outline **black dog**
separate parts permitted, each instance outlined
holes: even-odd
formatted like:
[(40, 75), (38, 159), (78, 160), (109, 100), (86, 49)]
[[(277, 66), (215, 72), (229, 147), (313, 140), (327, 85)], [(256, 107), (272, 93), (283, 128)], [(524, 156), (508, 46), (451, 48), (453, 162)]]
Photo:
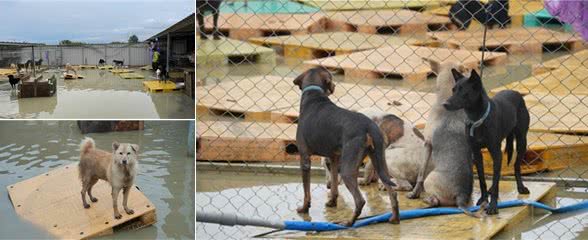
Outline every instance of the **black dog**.
[(33, 60), (28, 60), (24, 63), (18, 63), (17, 66), (17, 72), (21, 72), (19, 71), (24, 68), (27, 73), (30, 67), (31, 68), (32, 68), (33, 62)]
[(477, 203), (478, 205), (487, 201), (488, 194), (484, 174), (481, 149), (486, 146), (493, 160), (493, 174), (492, 185), (490, 189), (491, 199), (487, 214), (498, 214), (497, 203), (499, 188), (499, 183), (502, 160), (501, 142), (506, 138), (506, 149), (509, 165), (513, 151), (513, 141), (516, 137), (517, 155), (514, 166), (517, 189), (520, 194), (528, 194), (529, 190), (523, 185), (520, 167), (522, 159), (526, 153), (527, 141), (526, 137), (529, 128), (530, 118), (523, 96), (518, 92), (510, 90), (498, 92), (492, 100), (487, 95), (479, 75), (473, 69), (469, 78), (465, 77), (453, 68), (452, 73), (456, 82), (453, 88), (453, 94), (443, 105), (448, 111), (454, 111), (463, 108), (467, 116), (466, 133), (474, 155), (474, 159), (480, 183), (481, 197)]
[(103, 59), (99, 59), (98, 65), (101, 65), (99, 66), (104, 65), (106, 64), (106, 61)]
[(124, 60), (113, 60), (113, 62), (115, 66), (120, 66), (121, 68), (124, 64)]
[(359, 190), (357, 181), (358, 169), (365, 156), (369, 155), (375, 170), (388, 191), (392, 207), (392, 217), (388, 220), (392, 223), (399, 223), (399, 215), (397, 195), (394, 189), (395, 185), (390, 179), (384, 156), (384, 138), (378, 126), (370, 119), (364, 115), (341, 108), (332, 103), (327, 96), (334, 92), (335, 85), (332, 81), (332, 75), (325, 68), (317, 67), (304, 72), (293, 81), (302, 91), (299, 120), (296, 137), (302, 173), (304, 193), (304, 205), (296, 210), (300, 213), (308, 213), (310, 206), (310, 172), (311, 164), (310, 160), (311, 154), (331, 158), (331, 194), (326, 206), (333, 207), (337, 206), (338, 188), (338, 169), (346, 186), (353, 196), (355, 203), (355, 209), (352, 219), (344, 224), (351, 227), (361, 213), (365, 202)]
[(199, 28), (198, 29), (201, 39), (208, 39), (204, 32), (204, 14), (207, 12), (212, 12), (213, 16), (213, 37), (216, 41), (220, 39), (220, 34), (218, 28), (219, 8), (223, 0), (196, 0), (196, 15), (198, 23)]
[(504, 29), (511, 20), (508, 14), (509, 8), (509, 0), (497, 0), (491, 1), (486, 5), (477, 0), (458, 0), (450, 9), (449, 14), (450, 20), (457, 26), (459, 30), (464, 30), (468, 28), (472, 20), (474, 19), (478, 20), (482, 24), (486, 23), (488, 27), (492, 28), (496, 26)]
[(14, 75), (8, 75), (9, 82), (11, 86), (12, 89), (15, 89), (15, 86), (20, 82), (20, 78), (15, 78)]
[(38, 67), (40, 70), (43, 60), (41, 57), (38, 61), (35, 61), (35, 67)]

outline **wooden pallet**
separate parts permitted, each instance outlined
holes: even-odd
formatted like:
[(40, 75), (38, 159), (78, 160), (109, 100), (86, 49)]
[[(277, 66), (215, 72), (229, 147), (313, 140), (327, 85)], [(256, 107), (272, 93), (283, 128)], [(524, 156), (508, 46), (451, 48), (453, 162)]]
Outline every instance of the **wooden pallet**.
[(114, 66), (110, 65), (105, 65), (101, 66), (98, 66), (98, 69), (101, 70), (111, 70), (115, 68)]
[[(563, 46), (563, 49), (574, 51), (583, 48), (583, 40), (569, 33), (563, 33), (541, 28), (509, 28), (507, 29), (496, 29), (488, 30), (487, 35), (486, 45), (488, 49), (496, 49), (501, 50), (503, 49), (512, 54), (517, 53), (543, 53), (543, 46)], [(440, 41), (448, 47), (455, 48), (473, 50), (481, 50), (483, 41), (483, 31), (457, 31), (433, 32), (427, 33), (433, 38)]]
[(10, 69), (0, 69), (0, 76), (16, 75), (15, 74), (17, 73), (16, 69), (12, 69), (8, 68)]
[(587, 95), (572, 95), (572, 94), (563, 96), (535, 94), (533, 91), (532, 94), (526, 95), (525, 98), (526, 105), (530, 113), (531, 119), (530, 129), (533, 131), (562, 133), (579, 134), (588, 134), (588, 123), (585, 119), (588, 112), (588, 104), (586, 104)]
[(331, 32), (327, 33), (320, 33), (304, 35), (268, 37), (264, 38), (252, 38), (248, 41), (261, 45), (280, 46), (283, 50), (283, 55), (288, 58), (294, 58), (307, 60), (311, 59), (337, 55), (343, 55), (359, 51), (367, 50), (385, 46), (406, 44), (423, 46), (424, 45), (434, 45), (434, 43), (426, 40), (421, 41), (414, 38), (394, 36), (389, 36), (351, 32)]
[(374, 9), (398, 9), (400, 8), (417, 9), (434, 6), (439, 6), (452, 1), (440, 0), (342, 0), (338, 1), (316, 0), (297, 0), (305, 4), (317, 7), (325, 11), (357, 10)]
[(81, 184), (78, 178), (77, 163), (57, 168), (41, 175), (7, 186), (9, 196), (16, 213), (21, 217), (29, 221), (34, 225), (45, 230), (57, 238), (66, 239), (84, 239), (113, 234), (116, 231), (127, 228), (135, 229), (151, 225), (156, 222), (156, 207), (135, 187), (130, 192), (128, 205), (136, 212), (132, 215), (126, 214), (122, 208), (122, 192), (119, 198), (119, 207), (122, 215), (122, 219), (114, 219), (113, 215), (111, 195), (111, 188), (107, 182), (99, 181), (93, 188), (93, 194), (100, 200), (95, 203), (90, 203), (91, 207), (85, 210), (80, 199)]
[(173, 82), (169, 81), (161, 82), (157, 80), (154, 80), (150, 81), (144, 81), (143, 84), (145, 88), (148, 92), (168, 92), (177, 91), (181, 89), (181, 87), (179, 87)]
[[(263, 14), (241, 13), (237, 14), (231, 13), (221, 13), (219, 17), (218, 24), (219, 29), (231, 38), (241, 40), (246, 40), (253, 37), (261, 37), (277, 35), (294, 35), (323, 32), (326, 20), (324, 13), (300, 14)], [(211, 15), (204, 19), (206, 26), (211, 30), (213, 24)]]
[(533, 74), (540, 74), (551, 71), (556, 69), (561, 68), (565, 70), (574, 71), (581, 68), (588, 69), (588, 50), (582, 50), (577, 52), (552, 59), (547, 61), (533, 66)]
[[(218, 84), (198, 87), (197, 114), (201, 116), (208, 114), (220, 115), (225, 114), (241, 117), (251, 121), (266, 121), (291, 123), (296, 121), (298, 116), (300, 96), (300, 90), (292, 85), (293, 78), (267, 75), (267, 76), (253, 77), (235, 81), (222, 82)], [(431, 104), (436, 100), (435, 94), (421, 92), (398, 90), (390, 87), (343, 83), (336, 83), (335, 93), (329, 97), (338, 105), (346, 109), (357, 110), (370, 107), (376, 107), (395, 114), (418, 124), (424, 124)]]
[(354, 31), (373, 34), (380, 33), (397, 33), (403, 35), (413, 35), (416, 33), (424, 33), (431, 29), (435, 30), (439, 29), (448, 30), (451, 23), (448, 17), (440, 16), (409, 10), (397, 9), (399, 10), (373, 10), (351, 11), (343, 11), (331, 12), (327, 14), (328, 21), (326, 29), (330, 31)]
[(226, 64), (268, 63), (272, 64), (275, 63), (275, 53), (273, 49), (255, 45), (250, 43), (226, 38), (219, 40), (197, 40), (196, 65), (205, 64), (217, 65)]
[[(430, 64), (422, 58), (432, 59), (434, 61), (455, 60), (468, 68), (477, 69), (480, 61), (482, 52), (452, 49), (411, 46), (404, 45), (402, 46), (393, 46), (358, 52), (347, 55), (311, 60), (303, 63), (314, 66), (318, 65), (333, 69), (342, 70), (347, 77), (358, 78), (367, 78), (400, 77), (406, 80), (425, 80), (429, 74), (433, 73)], [(485, 64), (492, 65), (496, 65), (505, 62), (507, 58), (506, 54), (502, 53), (491, 53), (489, 52), (485, 54)]]
[(64, 79), (67, 80), (82, 79), (86, 78), (82, 75), (76, 74), (70, 74), (64, 73), (63, 76)]
[(287, 0), (264, 0), (262, 1), (257, 0), (253, 1), (248, 1), (246, 6), (244, 1), (235, 1), (231, 3), (227, 2), (223, 2), (220, 7), (220, 13), (245, 13), (268, 14), (280, 14), (284, 13), (295, 14), (314, 13), (320, 11), (318, 8), (311, 6)]
[(75, 66), (79, 69), (96, 69), (99, 67), (96, 65), (77, 65), (79, 66)]
[(147, 65), (140, 68), (142, 70), (152, 70), (152, 66), (151, 65)]
[[(509, 89), (515, 90), (525, 95), (532, 93), (537, 96), (546, 95), (554, 95), (564, 97), (570, 95), (577, 95), (588, 96), (588, 68), (584, 67), (577, 67), (572, 64), (568, 65), (561, 65), (561, 67), (554, 70), (529, 77), (523, 80), (511, 83), (504, 86), (493, 89), (490, 92), (494, 94), (502, 90)], [(570, 60), (566, 62), (573, 62), (577, 60)]]
[(130, 72), (126, 73), (120, 73), (119, 76), (124, 79), (144, 79), (144, 76), (138, 73)]
[[(463, 214), (434, 216), (401, 221), (401, 224), (394, 225), (387, 223), (374, 224), (360, 228), (334, 231), (314, 232), (288, 231), (271, 232), (263, 237), (274, 239), (355, 239), (359, 238), (364, 239), (490, 239), (502, 230), (517, 227), (522, 221), (533, 216), (533, 210), (528, 206), (500, 209), (498, 215), (487, 216), (481, 219), (471, 217)], [(328, 191), (323, 184), (312, 185), (312, 205), (308, 217), (297, 215), (295, 209), (287, 208), (276, 212), (280, 219), (303, 220), (303, 218), (315, 221), (325, 221), (334, 222), (348, 220), (353, 215), (354, 201), (349, 191), (340, 191), (338, 206), (334, 208), (326, 208), (325, 204), (328, 199)], [(521, 195), (517, 193), (515, 181), (499, 181), (500, 201), (504, 201), (520, 199), (532, 201), (539, 201), (551, 205), (555, 199), (557, 189), (555, 183), (547, 182), (524, 182), (530, 191), (530, 195)], [(389, 212), (390, 206), (386, 192), (379, 191), (376, 183), (361, 189), (367, 200), (360, 218), (367, 216)], [(302, 183), (282, 184), (274, 186), (267, 186), (263, 189), (254, 189), (276, 195), (280, 199), (285, 199), (286, 202), (276, 201), (274, 206), (270, 206), (271, 209), (279, 209), (278, 205), (290, 205), (295, 206), (303, 198), (290, 199), (285, 195), (279, 193), (289, 193), (299, 191), (302, 187)], [(406, 199), (406, 192), (400, 192), (398, 196), (399, 208), (403, 210), (423, 208), (427, 206), (422, 199)], [(260, 198), (259, 202), (250, 202), (251, 207), (236, 209), (223, 209), (227, 211), (255, 212), (255, 206), (265, 203)], [(477, 182), (475, 182), (472, 197), (474, 201), (479, 198), (480, 194)], [(254, 190), (252, 188), (236, 189), (241, 193)], [(346, 188), (341, 185), (339, 189)]]
[(135, 70), (125, 69), (113, 69), (109, 71), (114, 74), (130, 73), (133, 73), (134, 71)]

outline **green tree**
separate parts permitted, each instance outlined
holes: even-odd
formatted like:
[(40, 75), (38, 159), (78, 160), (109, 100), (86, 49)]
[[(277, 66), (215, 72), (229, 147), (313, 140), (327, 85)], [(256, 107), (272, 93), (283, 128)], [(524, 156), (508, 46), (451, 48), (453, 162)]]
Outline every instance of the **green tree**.
[(83, 45), (86, 43), (81, 42), (77, 42), (69, 40), (61, 40), (59, 43), (59, 45)]
[(133, 35), (129, 37), (128, 43), (138, 43), (139, 41), (138, 37), (135, 35)]

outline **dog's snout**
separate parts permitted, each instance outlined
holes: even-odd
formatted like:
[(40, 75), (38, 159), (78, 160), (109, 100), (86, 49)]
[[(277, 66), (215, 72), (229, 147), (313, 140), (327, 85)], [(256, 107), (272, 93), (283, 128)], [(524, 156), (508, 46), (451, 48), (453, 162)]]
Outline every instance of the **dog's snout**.
[(127, 164), (127, 160), (122, 160), (122, 162), (125, 166)]
[(451, 109), (450, 108), (450, 104), (446, 102), (441, 105), (447, 110)]

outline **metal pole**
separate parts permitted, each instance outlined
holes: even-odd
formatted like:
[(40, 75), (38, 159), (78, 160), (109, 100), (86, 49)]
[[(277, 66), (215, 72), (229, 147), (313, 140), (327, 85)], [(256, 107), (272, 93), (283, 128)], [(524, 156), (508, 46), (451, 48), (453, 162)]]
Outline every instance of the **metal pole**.
[(34, 45), (31, 46), (32, 50), (32, 59), (33, 73), (33, 77), (36, 77), (36, 73), (35, 58), (34, 49)]
[(170, 33), (167, 33), (167, 37), (166, 56), (166, 73), (170, 74), (169, 73), (170, 69), (169, 68), (170, 52), (171, 48), (171, 40)]
[(127, 65), (130, 66), (131, 66), (131, 44), (130, 44), (127, 46), (128, 50), (128, 61)]

